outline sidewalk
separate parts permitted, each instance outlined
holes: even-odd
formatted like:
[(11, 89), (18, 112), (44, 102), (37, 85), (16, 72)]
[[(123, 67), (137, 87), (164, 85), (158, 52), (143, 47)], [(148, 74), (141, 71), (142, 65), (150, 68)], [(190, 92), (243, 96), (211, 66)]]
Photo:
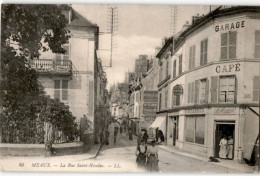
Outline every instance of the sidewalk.
[[(209, 162), (210, 163), (214, 165), (222, 166), (223, 167), (232, 169), (243, 172), (244, 173), (258, 173), (258, 171), (254, 169), (254, 166), (249, 166), (246, 164), (242, 164), (235, 162), (231, 160), (229, 160), (217, 159), (221, 162)], [(182, 151), (173, 147), (166, 146), (164, 145), (160, 145), (159, 148), (168, 152), (175, 154), (180, 155), (191, 158), (199, 160), (206, 162), (208, 162), (208, 161), (209, 159), (205, 157), (199, 156), (191, 153), (185, 152), (187, 151)]]

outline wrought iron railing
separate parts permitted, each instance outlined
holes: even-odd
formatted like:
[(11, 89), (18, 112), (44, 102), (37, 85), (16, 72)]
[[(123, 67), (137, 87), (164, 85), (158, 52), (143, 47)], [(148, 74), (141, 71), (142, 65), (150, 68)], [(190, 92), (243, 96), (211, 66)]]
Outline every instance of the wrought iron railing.
[(72, 62), (69, 60), (64, 60), (46, 59), (35, 59), (31, 61), (31, 67), (35, 69), (36, 71), (41, 72), (56, 72), (67, 73), (65, 72), (71, 73), (72, 71)]

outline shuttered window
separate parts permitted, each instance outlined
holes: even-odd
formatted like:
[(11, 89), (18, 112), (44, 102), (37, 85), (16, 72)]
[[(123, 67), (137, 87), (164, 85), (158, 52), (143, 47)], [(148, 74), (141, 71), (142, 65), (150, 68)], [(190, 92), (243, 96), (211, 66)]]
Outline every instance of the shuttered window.
[(207, 103), (207, 99), (208, 95), (207, 96), (208, 90), (208, 81), (207, 79), (203, 79), (201, 80), (200, 80), (199, 95), (199, 102), (200, 104), (204, 104)]
[(182, 74), (182, 55), (180, 55), (179, 58), (179, 75)]
[(192, 83), (188, 83), (188, 103), (194, 103), (195, 101), (195, 82), (190, 82)]
[(68, 99), (68, 80), (54, 80), (54, 98), (57, 99), (58, 99), (62, 101), (67, 101)]
[(260, 83), (260, 77), (258, 76), (254, 76), (253, 81), (253, 101), (259, 101), (259, 97)]
[(204, 65), (207, 64), (207, 55), (208, 43), (208, 39), (203, 39), (205, 40), (201, 41), (201, 45), (200, 58), (200, 65)]
[(192, 102), (191, 101), (191, 83), (188, 83), (188, 103)]
[(194, 45), (190, 47), (189, 54), (189, 69), (193, 69), (195, 66), (195, 45)]
[(167, 109), (168, 105), (167, 106), (168, 100), (168, 90), (165, 90), (165, 109)]
[(220, 84), (219, 89), (219, 102), (222, 103), (234, 103), (235, 101), (235, 76), (227, 76), (225, 77), (221, 77), (220, 79), (219, 86)]
[(165, 68), (166, 72), (165, 76), (166, 74), (165, 79), (169, 74), (168, 70), (169, 66), (169, 63), (167, 59), (166, 61), (166, 67)]
[(255, 58), (260, 58), (260, 30), (256, 30), (255, 33)]
[(174, 60), (173, 65), (173, 78), (176, 78), (176, 72), (177, 74), (176, 69), (176, 60)]
[(194, 103), (197, 104), (199, 103), (199, 87), (200, 83), (199, 85), (199, 80), (196, 80), (195, 83), (195, 88), (194, 99)]
[(211, 103), (216, 103), (218, 102), (217, 98), (218, 100), (218, 76), (212, 76), (211, 79), (211, 90), (210, 88), (211, 94)]
[(172, 107), (176, 106), (180, 106), (180, 96), (181, 95), (177, 96), (173, 94), (172, 95)]
[(60, 80), (54, 80), (54, 99), (60, 99)]
[(230, 32), (232, 31), (226, 33), (222, 33), (221, 36), (221, 50), (220, 59), (223, 60), (233, 59), (236, 58), (236, 51), (237, 37), (237, 33), (236, 31)]

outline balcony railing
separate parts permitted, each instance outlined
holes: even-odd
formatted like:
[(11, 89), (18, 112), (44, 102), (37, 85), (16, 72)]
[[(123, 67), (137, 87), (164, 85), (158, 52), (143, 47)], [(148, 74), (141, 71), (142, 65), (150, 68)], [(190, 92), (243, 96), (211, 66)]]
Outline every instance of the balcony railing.
[(44, 73), (56, 73), (67, 74), (72, 72), (72, 62), (69, 60), (64, 60), (46, 59), (36, 59), (31, 61), (31, 67), (34, 68), (37, 72)]

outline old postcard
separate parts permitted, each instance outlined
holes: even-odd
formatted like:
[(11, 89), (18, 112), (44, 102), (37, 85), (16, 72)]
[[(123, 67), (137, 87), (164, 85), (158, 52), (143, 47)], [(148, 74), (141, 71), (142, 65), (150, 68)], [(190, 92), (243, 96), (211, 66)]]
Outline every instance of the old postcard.
[(81, 172), (146, 172), (169, 173), (259, 173), (259, 136), (260, 56), (260, 6), (194, 5), (180, 5), (90, 4), (1, 4), (1, 70), (0, 147), (0, 171)]

